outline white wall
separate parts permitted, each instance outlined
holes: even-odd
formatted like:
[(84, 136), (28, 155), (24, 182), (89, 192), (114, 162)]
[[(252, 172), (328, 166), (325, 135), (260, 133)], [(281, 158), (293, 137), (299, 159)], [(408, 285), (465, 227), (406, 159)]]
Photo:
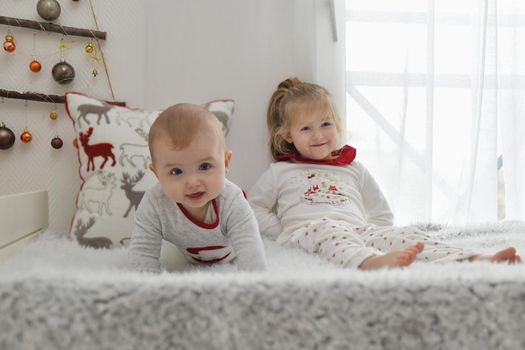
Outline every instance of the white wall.
[[(234, 154), (230, 179), (248, 190), (270, 162), (267, 145), (266, 114), (267, 103), (278, 82), (290, 76), (297, 76), (303, 79), (323, 81), (316, 66), (320, 64), (316, 41), (318, 21), (313, 20), (316, 10), (328, 16), (327, 0), (220, 0), (151, 0), (93, 0), (100, 28), (108, 33), (108, 39), (103, 46), (117, 100), (126, 101), (130, 107), (158, 109), (180, 102), (202, 103), (216, 98), (230, 98), (236, 101), (233, 123), (227, 140)], [(58, 106), (60, 116), (57, 124), (46, 117), (53, 108), (52, 104), (29, 102), (26, 115), (23, 101), (7, 99), (0, 106), (0, 119), (15, 131), (18, 138), (26, 121), (35, 139), (29, 146), (17, 141), (12, 149), (0, 152), (0, 195), (45, 189), (49, 191), (50, 227), (56, 230), (68, 230), (80, 184), (77, 173), (76, 151), (72, 146), (73, 130), (62, 106)], [(38, 76), (28, 70), (35, 31), (11, 27), (19, 48), (12, 56), (0, 51), (0, 88), (22, 91), (29, 90), (61, 95), (68, 90), (81, 91), (101, 98), (112, 99), (103, 73), (94, 80), (90, 75), (89, 61), (83, 51), (87, 39), (75, 37), (68, 38), (72, 46), (66, 53), (66, 57), (77, 69), (77, 78), (71, 85), (60, 86), (51, 79), (50, 69), (59, 59), (57, 47), (60, 34), (37, 32), (37, 53), (45, 68)], [(59, 0), (62, 6), (62, 14), (56, 22), (65, 25), (94, 29), (88, 1)], [(36, 12), (36, 1), (0, 0), (0, 14), (5, 16), (41, 20)], [(59, 134), (66, 144), (59, 152), (48, 145), (58, 125)], [(330, 33), (329, 24), (324, 18), (325, 33)], [(0, 35), (7, 31), (7, 26), (0, 26)]]
[(198, 0), (186, 1), (159, 0), (146, 3), (146, 34), (147, 68), (145, 101), (148, 108), (163, 108), (182, 101), (197, 103), (219, 98), (233, 98), (236, 102), (232, 125), (227, 141), (233, 152), (232, 168), (229, 178), (245, 189), (249, 189), (270, 162), (267, 144), (266, 109), (270, 97), (279, 82), (290, 76), (297, 76), (303, 79), (312, 79), (315, 56), (311, 54), (313, 48), (312, 1), (297, 1), (267, 0), (261, 1), (229, 0), (216, 1)]
[[(21, 100), (5, 99), (0, 105), (0, 120), (15, 132), (17, 139), (14, 146), (8, 150), (0, 150), (0, 195), (40, 190), (49, 190), (50, 227), (56, 230), (67, 231), (74, 211), (75, 201), (80, 184), (75, 150), (72, 145), (73, 129), (62, 105), (56, 106), (60, 116), (55, 123), (47, 117), (55, 107), (50, 103), (28, 102), (26, 108)], [(66, 60), (76, 68), (76, 78), (70, 85), (58, 85), (51, 77), (51, 67), (60, 60), (58, 46), (61, 35), (12, 26), (11, 30), (18, 48), (12, 55), (0, 50), (0, 89), (41, 92), (60, 95), (68, 90), (85, 92), (106, 99), (112, 99), (102, 67), (98, 68), (100, 75), (93, 80), (89, 59), (83, 50), (88, 38), (66, 37), (70, 47), (66, 52)], [(140, 0), (115, 0), (109, 1), (93, 0), (100, 29), (108, 33), (107, 41), (102, 43), (117, 101), (126, 101), (129, 106), (142, 106), (144, 102), (144, 2)], [(53, 23), (82, 28), (95, 28), (88, 1), (59, 0), (62, 9), (61, 16)], [(0, 15), (18, 18), (42, 21), (36, 11), (36, 1), (0, 0)], [(38, 75), (30, 72), (28, 68), (33, 48), (33, 37), (36, 33), (36, 53), (44, 67)], [(34, 138), (30, 145), (22, 144), (18, 138), (26, 123)], [(64, 141), (64, 147), (60, 150), (51, 149), (50, 142), (57, 132)], [(9, 27), (0, 25), (1, 42)]]

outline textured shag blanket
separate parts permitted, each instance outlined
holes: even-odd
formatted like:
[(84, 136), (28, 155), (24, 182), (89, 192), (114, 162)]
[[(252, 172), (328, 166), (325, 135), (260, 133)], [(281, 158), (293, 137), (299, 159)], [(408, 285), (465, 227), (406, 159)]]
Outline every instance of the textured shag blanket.
[[(127, 270), (125, 249), (95, 250), (82, 247), (53, 232), (46, 232), (22, 251), (0, 266), (0, 349), (120, 349), (452, 349), (525, 349), (525, 265), (491, 264), (487, 262), (434, 264), (416, 263), (407, 268), (368, 272), (344, 269), (334, 266), (318, 257), (292, 248), (281, 247), (265, 239), (269, 269), (261, 273), (239, 273), (232, 264), (201, 268), (177, 263), (170, 267), (178, 271), (155, 275), (135, 273)], [(517, 221), (464, 228), (420, 225), (437, 239), (488, 253), (513, 244), (525, 256), (525, 224)]]

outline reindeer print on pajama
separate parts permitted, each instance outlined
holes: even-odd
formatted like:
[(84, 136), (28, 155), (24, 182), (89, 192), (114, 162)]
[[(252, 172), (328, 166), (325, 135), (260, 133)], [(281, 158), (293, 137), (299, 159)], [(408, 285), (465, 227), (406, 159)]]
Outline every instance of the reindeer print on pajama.
[[(466, 259), (477, 254), (459, 248), (455, 248), (434, 240), (415, 227), (392, 227), (393, 216), (387, 203), (375, 181), (363, 165), (358, 162), (344, 163), (346, 150), (343, 149), (342, 159), (344, 164), (326, 164), (291, 162), (284, 161), (273, 163), (256, 184), (249, 195), (250, 202), (257, 216), (261, 231), (276, 238), (278, 243), (302, 247), (309, 252), (319, 254), (337, 265), (347, 267), (357, 267), (368, 257), (391, 251), (397, 251), (414, 245), (418, 242), (424, 242), (424, 251), (417, 256), (417, 260), (440, 262)], [(264, 209), (272, 207), (275, 202), (275, 213)]]

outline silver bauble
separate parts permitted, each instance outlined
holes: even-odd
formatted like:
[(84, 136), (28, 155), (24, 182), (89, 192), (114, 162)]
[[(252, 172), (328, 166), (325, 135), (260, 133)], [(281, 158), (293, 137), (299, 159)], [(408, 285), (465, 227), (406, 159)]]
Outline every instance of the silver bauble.
[(60, 4), (59, 4), (57, 0), (39, 0), (37, 4), (37, 11), (38, 13), (43, 19), (51, 21), (56, 19), (60, 16), (61, 10)]
[(61, 84), (67, 84), (71, 82), (74, 78), (75, 76), (75, 72), (73, 67), (68, 63), (64, 61), (61, 61), (53, 66), (52, 71), (52, 75), (55, 81)]
[(6, 127), (4, 123), (0, 123), (0, 149), (3, 150), (9, 149), (14, 143), (15, 141), (15, 136), (12, 130)]

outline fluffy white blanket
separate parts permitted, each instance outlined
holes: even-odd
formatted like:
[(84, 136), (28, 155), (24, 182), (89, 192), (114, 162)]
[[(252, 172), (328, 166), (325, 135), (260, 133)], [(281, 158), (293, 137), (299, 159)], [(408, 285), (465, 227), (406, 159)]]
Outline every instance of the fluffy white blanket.
[[(466, 349), (525, 349), (525, 334), (522, 320), (525, 313), (525, 265), (490, 264), (486, 262), (437, 264), (416, 263), (407, 268), (369, 272), (342, 269), (310, 254), (265, 240), (269, 269), (261, 273), (240, 273), (230, 264), (205, 268), (166, 261), (176, 272), (157, 275), (139, 274), (127, 270), (125, 249), (101, 250), (83, 248), (54, 232), (47, 232), (0, 267), (0, 349), (199, 349), (210, 348), (243, 349)], [(525, 256), (525, 224), (517, 221), (461, 228), (420, 225), (434, 237), (458, 245), (489, 253), (512, 244)]]

